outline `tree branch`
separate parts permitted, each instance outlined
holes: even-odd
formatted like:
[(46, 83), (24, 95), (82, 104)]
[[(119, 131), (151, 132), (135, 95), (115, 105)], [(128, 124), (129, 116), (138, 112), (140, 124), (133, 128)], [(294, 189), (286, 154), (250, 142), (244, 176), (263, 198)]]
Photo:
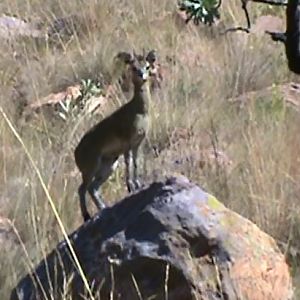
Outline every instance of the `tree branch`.
[(286, 33), (280, 32), (274, 32), (266, 31), (265, 33), (269, 35), (272, 39), (272, 40), (276, 42), (280, 42), (285, 43), (287, 39)]
[(247, 23), (247, 27), (240, 27), (242, 26), (230, 28), (226, 29), (223, 33), (220, 34), (225, 34), (229, 32), (244, 31), (242, 32), (250, 33), (251, 23), (249, 15), (247, 8), (247, 4), (249, 0), (241, 0), (242, 2), (242, 8), (245, 14), (246, 19)]
[(259, 3), (268, 4), (274, 6), (287, 6), (288, 1), (286, 0), (252, 0), (250, 1)]
[[(244, 12), (246, 19), (247, 23), (247, 27), (242, 27), (242, 26), (230, 28), (227, 29), (223, 32), (220, 34), (225, 34), (229, 32), (244, 31), (242, 32), (250, 33), (251, 25), (251, 23), (249, 13), (247, 7), (247, 5), (250, 0), (245, 0), (241, 0), (242, 4), (242, 8)], [(275, 6), (286, 6), (287, 4), (287, 0), (251, 0), (253, 2), (267, 4)], [(279, 35), (275, 33), (267, 33), (270, 34), (273, 40), (276, 41), (281, 41), (283, 40), (283, 36), (278, 37), (280, 36)]]

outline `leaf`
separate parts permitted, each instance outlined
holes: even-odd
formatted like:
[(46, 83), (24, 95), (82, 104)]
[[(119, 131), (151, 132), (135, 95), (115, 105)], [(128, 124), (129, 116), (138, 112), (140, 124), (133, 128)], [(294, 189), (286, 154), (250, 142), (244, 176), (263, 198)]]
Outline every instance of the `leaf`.
[(191, 20), (192, 20), (197, 26), (200, 22), (205, 24), (212, 25), (215, 21), (215, 20), (220, 18), (220, 15), (218, 10), (219, 8), (219, 0), (182, 0), (178, 2), (179, 8), (179, 9), (186, 12), (187, 16), (186, 24), (187, 23)]

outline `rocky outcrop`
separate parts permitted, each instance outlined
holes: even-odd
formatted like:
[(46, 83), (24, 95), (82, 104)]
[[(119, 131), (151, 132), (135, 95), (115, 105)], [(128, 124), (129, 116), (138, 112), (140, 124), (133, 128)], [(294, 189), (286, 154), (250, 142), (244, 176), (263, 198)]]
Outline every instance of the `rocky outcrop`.
[(275, 95), (276, 99), (279, 99), (279, 101), (284, 101), (287, 106), (292, 108), (297, 111), (300, 111), (300, 84), (295, 82), (290, 82), (288, 83), (270, 86), (260, 90), (252, 91), (242, 94), (234, 98), (228, 99), (229, 102), (235, 103), (242, 107), (247, 106), (247, 102), (248, 103), (254, 100), (255, 101), (263, 101), (266, 103), (273, 100)]
[(29, 22), (20, 18), (12, 16), (4, 15), (0, 17), (0, 38), (8, 39), (10, 38), (23, 37), (42, 38), (47, 39), (64, 38), (72, 36), (76, 31), (77, 23), (79, 23), (79, 19), (78, 16), (68, 16), (54, 19), (51, 23), (47, 24), (47, 22), (42, 20), (37, 21)]
[(214, 172), (222, 170), (226, 174), (230, 174), (230, 173), (234, 167), (234, 163), (230, 158), (227, 153), (214, 143), (212, 136), (206, 131), (195, 131), (188, 128), (177, 127), (168, 134), (168, 139), (157, 145), (153, 145), (153, 150), (156, 158), (155, 160), (155, 164), (163, 167), (163, 169), (167, 172), (184, 174), (189, 169), (195, 169), (205, 171), (212, 171)]
[(265, 32), (276, 32), (284, 30), (284, 21), (283, 19), (276, 16), (270, 15), (262, 15), (256, 19), (251, 29), (251, 32), (261, 36), (265, 35)]
[[(185, 300), (192, 299), (225, 299), (278, 300), (291, 299), (291, 280), (287, 265), (274, 240), (255, 225), (227, 208), (210, 195), (184, 177), (173, 177), (161, 182), (153, 183), (147, 188), (126, 198), (110, 208), (105, 209), (69, 236), (96, 299), (155, 299)], [(41, 262), (33, 273), (24, 277), (12, 292), (10, 300), (23, 300), (46, 299), (52, 294), (54, 299), (63, 299), (62, 290), (66, 288), (73, 299), (84, 299), (84, 286), (65, 242), (61, 242), (45, 260)]]
[(4, 15), (0, 17), (0, 38), (8, 39), (17, 37), (21, 36), (30, 37), (44, 37), (44, 35), (42, 31), (38, 28), (38, 26), (32, 23), (27, 22), (21, 19), (11, 16)]
[(52, 93), (47, 96), (25, 106), (23, 113), (24, 117), (27, 121), (33, 119), (31, 118), (42, 113), (46, 120), (51, 120), (54, 116), (58, 115), (62, 119), (66, 119), (68, 114), (73, 113), (73, 110), (78, 114), (83, 111), (88, 114), (98, 113), (102, 114), (109, 101), (111, 96), (109, 86), (106, 90), (105, 96), (101, 94), (99, 95), (85, 95), (82, 92), (82, 88), (80, 84), (76, 85), (67, 87), (65, 90), (56, 93)]

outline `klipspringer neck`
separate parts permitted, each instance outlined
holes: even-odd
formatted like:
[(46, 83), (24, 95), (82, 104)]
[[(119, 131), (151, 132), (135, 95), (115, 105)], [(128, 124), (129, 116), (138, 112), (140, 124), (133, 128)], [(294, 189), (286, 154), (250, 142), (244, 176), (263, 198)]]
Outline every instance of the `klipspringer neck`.
[(132, 101), (136, 102), (140, 110), (145, 113), (148, 113), (150, 108), (151, 95), (150, 94), (149, 83), (147, 82), (140, 87), (134, 87), (134, 95)]

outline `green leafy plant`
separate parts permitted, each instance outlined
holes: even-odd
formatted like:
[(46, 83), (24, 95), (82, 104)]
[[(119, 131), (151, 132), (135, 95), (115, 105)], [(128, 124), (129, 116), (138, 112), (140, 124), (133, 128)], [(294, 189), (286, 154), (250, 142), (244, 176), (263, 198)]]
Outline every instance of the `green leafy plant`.
[(73, 118), (77, 116), (87, 105), (87, 102), (94, 96), (98, 96), (102, 91), (102, 90), (99, 83), (89, 79), (86, 80), (81, 80), (81, 83), (80, 94), (76, 99), (70, 98), (64, 100), (59, 102), (59, 106), (58, 113), (59, 117), (63, 119), (65, 121), (71, 117)]
[(99, 95), (101, 91), (101, 88), (99, 83), (94, 81), (90, 79), (86, 79), (88, 80), (81, 80), (81, 87), (80, 92), (81, 90), (81, 94), (80, 98), (83, 99), (85, 98), (88, 99), (93, 96)]
[(72, 99), (68, 99), (64, 101), (61, 101), (57, 104), (59, 104), (58, 115), (61, 118), (65, 121), (66, 121), (72, 110)]
[(178, 2), (179, 8), (179, 9), (186, 12), (187, 16), (186, 23), (188, 23), (191, 19), (197, 26), (200, 22), (206, 24), (211, 25), (216, 22), (215, 21), (215, 20), (220, 18), (220, 15), (218, 10), (221, 4), (221, 0), (182, 0)]

